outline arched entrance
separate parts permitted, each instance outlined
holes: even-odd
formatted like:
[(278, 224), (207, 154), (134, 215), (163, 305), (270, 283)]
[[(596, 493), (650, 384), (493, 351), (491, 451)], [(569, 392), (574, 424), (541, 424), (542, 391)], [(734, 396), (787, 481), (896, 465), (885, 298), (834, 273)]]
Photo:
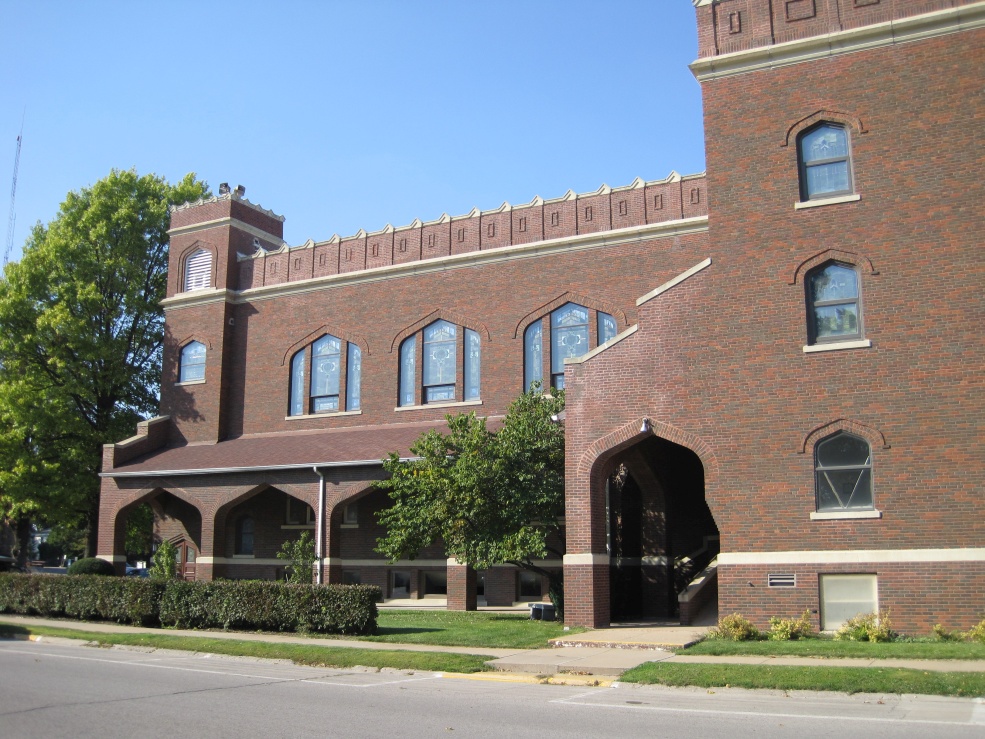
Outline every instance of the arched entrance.
[(692, 450), (661, 437), (650, 435), (614, 455), (607, 463), (606, 498), (606, 545), (610, 560), (610, 618), (614, 621), (645, 619), (676, 619), (678, 615), (678, 596), (718, 553), (718, 529), (705, 498), (705, 477), (703, 463)]

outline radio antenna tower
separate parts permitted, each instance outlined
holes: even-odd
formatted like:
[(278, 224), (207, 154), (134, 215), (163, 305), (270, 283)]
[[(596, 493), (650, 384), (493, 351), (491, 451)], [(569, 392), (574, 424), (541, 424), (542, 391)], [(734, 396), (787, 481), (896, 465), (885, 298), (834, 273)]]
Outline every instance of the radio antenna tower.
[(17, 136), (15, 158), (13, 172), (10, 201), (8, 227), (3, 260), (3, 267), (5, 268), (9, 261), (13, 246), (16, 216), (15, 207), (15, 202), (17, 179), (22, 141), (23, 128), (24, 122), (22, 117), (21, 133)]

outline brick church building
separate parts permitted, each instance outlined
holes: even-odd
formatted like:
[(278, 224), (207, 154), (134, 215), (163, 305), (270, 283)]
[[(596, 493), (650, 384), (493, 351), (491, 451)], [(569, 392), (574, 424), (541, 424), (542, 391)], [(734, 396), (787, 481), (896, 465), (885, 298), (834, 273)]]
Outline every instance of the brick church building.
[(283, 219), (233, 191), (173, 209), (160, 414), (104, 453), (99, 553), (123, 570), (126, 517), (140, 503), (154, 508), (158, 533), (178, 545), (186, 578), (279, 577), (281, 544), (309, 529), (316, 539), (318, 581), (378, 584), (387, 600), (445, 599), (450, 609), (542, 599), (547, 584), (508, 565), (475, 574), (436, 547), (413, 560), (389, 563), (374, 551), (385, 495), (376, 489), (387, 453), (405, 454), (422, 431), (443, 427), (445, 414), (473, 411), (494, 421), (533, 379), (566, 390), (566, 554), (540, 564), (564, 569), (567, 622), (591, 626), (640, 617), (690, 619), (699, 601), (717, 598), (720, 613), (740, 612), (758, 622), (811, 610), (820, 628), (833, 628), (853, 614), (888, 608), (898, 628), (917, 633), (938, 622), (963, 629), (985, 616), (985, 382), (982, 136), (985, 125), (985, 2), (978, 0), (694, 0), (700, 46), (692, 70), (703, 90), (707, 173), (645, 181), (368, 232), (291, 246), (283, 241)]

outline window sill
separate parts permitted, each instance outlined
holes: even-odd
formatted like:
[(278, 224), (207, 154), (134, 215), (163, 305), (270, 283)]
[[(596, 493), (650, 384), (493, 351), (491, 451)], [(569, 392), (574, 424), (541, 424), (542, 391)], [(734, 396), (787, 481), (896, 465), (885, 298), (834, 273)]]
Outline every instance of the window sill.
[(192, 385), (205, 384), (207, 380), (203, 379), (193, 380), (175, 382), (174, 385), (176, 387), (187, 386)]
[(340, 525), (341, 530), (342, 529), (356, 529), (360, 528), (358, 523), (344, 523)]
[(866, 348), (870, 348), (872, 344), (870, 340), (852, 340), (850, 341), (832, 342), (803, 346), (803, 353), (809, 353)]
[(846, 195), (796, 202), (794, 206), (795, 210), (811, 208), (850, 202), (855, 202), (860, 200), (860, 193)]
[(312, 523), (310, 524), (285, 524), (280, 527), (283, 530), (297, 530), (314, 529), (316, 524)]
[(441, 403), (432, 403), (420, 405), (406, 406), (400, 406), (393, 409), (398, 412), (403, 411), (418, 410), (434, 408), (442, 408), (466, 406), (475, 406), (482, 405), (482, 400), (471, 400), (469, 401), (460, 401)]
[(882, 512), (878, 510), (869, 510), (851, 511), (810, 512), (810, 520), (837, 520), (860, 519), (878, 519), (882, 518)]
[(290, 416), (285, 417), (285, 421), (292, 421), (316, 418), (347, 416), (361, 415), (362, 411), (360, 410), (354, 410), (352, 411), (334, 411), (330, 412), (306, 414)]

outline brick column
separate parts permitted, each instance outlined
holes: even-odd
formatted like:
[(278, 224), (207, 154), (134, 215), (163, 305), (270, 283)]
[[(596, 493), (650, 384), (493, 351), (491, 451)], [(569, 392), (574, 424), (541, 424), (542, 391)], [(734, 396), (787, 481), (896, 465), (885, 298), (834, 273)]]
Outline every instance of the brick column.
[(566, 624), (594, 628), (607, 627), (610, 622), (609, 584), (610, 569), (609, 556), (604, 554), (565, 554), (564, 559), (565, 611), (564, 620)]
[(459, 562), (454, 558), (448, 558), (447, 563), (447, 610), (464, 611), (477, 611), (477, 596), (476, 592), (477, 580), (477, 574), (473, 568)]

